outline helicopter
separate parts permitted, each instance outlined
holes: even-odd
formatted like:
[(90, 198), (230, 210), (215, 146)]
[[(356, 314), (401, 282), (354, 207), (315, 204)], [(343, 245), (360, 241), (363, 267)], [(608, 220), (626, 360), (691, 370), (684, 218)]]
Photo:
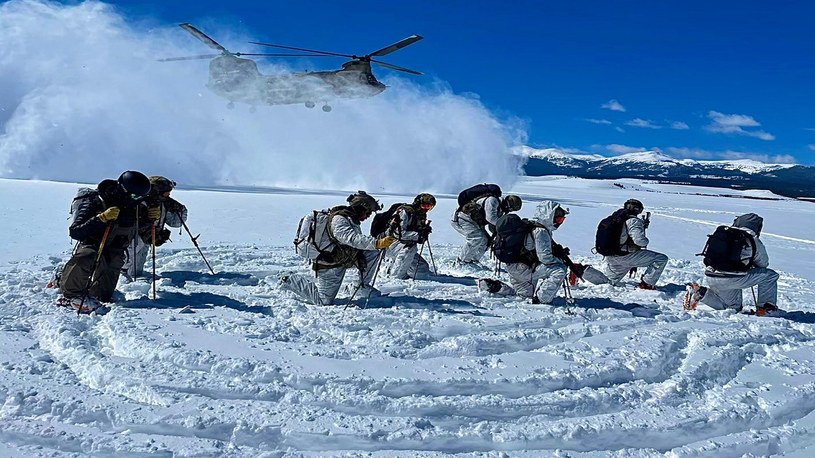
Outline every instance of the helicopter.
[[(301, 53), (251, 53), (231, 52), (191, 24), (183, 23), (178, 25), (205, 44), (220, 53), (183, 57), (177, 57), (158, 59), (163, 62), (202, 59), (210, 59), (208, 87), (213, 93), (229, 100), (227, 108), (234, 108), (235, 102), (248, 103), (252, 112), (258, 104), (275, 105), (303, 103), (307, 108), (314, 108), (317, 101), (323, 102), (322, 111), (329, 112), (332, 108), (326, 101), (340, 99), (354, 99), (372, 97), (387, 89), (372, 73), (371, 63), (387, 68), (416, 75), (423, 75), (420, 72), (373, 59), (389, 54), (421, 40), (422, 36), (412, 35), (388, 46), (361, 56), (308, 49), (261, 42), (249, 42), (261, 46), (296, 51)], [(337, 70), (267, 75), (259, 73), (256, 61), (241, 56), (296, 57), (343, 57), (351, 59)]]

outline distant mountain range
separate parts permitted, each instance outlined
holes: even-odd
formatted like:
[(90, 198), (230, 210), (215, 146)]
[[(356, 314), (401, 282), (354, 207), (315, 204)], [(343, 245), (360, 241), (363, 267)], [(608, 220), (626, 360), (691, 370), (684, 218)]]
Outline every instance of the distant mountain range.
[(752, 160), (710, 161), (699, 161), (688, 159), (675, 159), (656, 152), (640, 152), (611, 157), (596, 155), (572, 154), (556, 148), (536, 149), (522, 146), (515, 152), (529, 158), (524, 168), (528, 176), (565, 175), (586, 178), (614, 179), (621, 178), (636, 178), (654, 180), (660, 182), (740, 189), (765, 189), (786, 197), (804, 197), (815, 198), (815, 167), (790, 164), (767, 164)]

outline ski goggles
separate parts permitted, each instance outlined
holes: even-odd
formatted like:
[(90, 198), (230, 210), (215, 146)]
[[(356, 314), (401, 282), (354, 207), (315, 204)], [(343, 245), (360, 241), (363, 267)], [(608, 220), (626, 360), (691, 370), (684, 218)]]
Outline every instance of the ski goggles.
[(559, 216), (555, 216), (553, 219), (554, 224), (559, 226), (560, 225), (565, 221), (566, 217), (565, 215), (557, 215)]
[(141, 195), (132, 193), (128, 194), (133, 201), (138, 201), (143, 200), (146, 196)]
[(419, 205), (420, 209), (421, 209), (426, 212), (432, 210), (434, 207), (434, 205), (429, 203), (420, 203)]

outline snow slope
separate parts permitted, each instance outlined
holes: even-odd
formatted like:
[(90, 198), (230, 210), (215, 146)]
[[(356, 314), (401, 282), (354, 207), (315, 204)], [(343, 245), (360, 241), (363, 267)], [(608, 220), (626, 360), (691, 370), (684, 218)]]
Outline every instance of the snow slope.
[[(478, 296), (471, 279), (486, 272), (465, 272), (452, 267), (460, 239), (447, 222), (456, 202), (454, 196), (441, 196), (430, 217), (434, 222), (432, 251), (441, 275), (432, 281), (399, 281), (382, 273), (377, 284), (394, 298), (392, 304), (372, 301), (370, 309), (307, 306), (275, 286), (278, 271), (305, 270), (289, 245), (298, 220), (306, 211), (341, 203), (348, 192), (248, 189), (237, 191), (177, 190), (173, 195), (190, 207), (190, 224), (217, 274), (211, 276), (184, 234), (158, 250), (158, 301), (148, 300), (149, 282), (119, 284), (122, 295), (108, 315), (77, 317), (51, 305), (56, 293), (43, 287), (53, 268), (68, 256), (67, 209), (77, 184), (0, 180), (0, 204), (5, 221), (0, 270), (0, 456), (388, 456), (761, 456), (779, 454), (804, 457), (815, 453), (815, 331), (815, 243), (811, 235), (815, 205), (788, 199), (774, 201), (717, 197), (715, 189), (651, 184), (634, 180), (596, 181), (552, 177), (524, 179), (513, 190), (526, 200), (520, 214), (531, 216), (536, 201), (554, 197), (572, 208), (567, 221), (555, 235), (582, 262), (600, 261), (589, 252), (596, 222), (630, 197), (639, 198), (652, 213), (652, 248), (672, 256), (657, 292), (635, 290), (632, 281), (624, 287), (579, 285), (572, 291), (579, 304), (570, 314), (561, 296), (553, 306), (532, 305), (515, 299)], [(698, 252), (714, 227), (750, 210), (765, 216), (764, 241), (780, 277), (780, 307), (794, 311), (781, 318), (760, 318), (701, 308), (692, 314), (681, 311), (682, 284), (702, 278)], [(379, 196), (386, 205), (408, 196)], [(186, 305), (194, 313), (178, 313)]]

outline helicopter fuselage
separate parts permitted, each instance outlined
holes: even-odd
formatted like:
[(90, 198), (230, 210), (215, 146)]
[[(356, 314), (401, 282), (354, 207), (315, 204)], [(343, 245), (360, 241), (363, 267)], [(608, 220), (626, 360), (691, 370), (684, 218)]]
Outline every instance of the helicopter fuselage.
[(338, 99), (354, 99), (374, 96), (384, 91), (386, 86), (377, 80), (371, 71), (370, 64), (365, 62), (352, 62), (345, 65), (340, 70), (264, 75), (259, 72), (255, 61), (226, 54), (213, 58), (210, 62), (208, 88), (216, 94), (234, 102), (243, 102), (252, 105), (263, 104), (274, 105), (322, 102)]

